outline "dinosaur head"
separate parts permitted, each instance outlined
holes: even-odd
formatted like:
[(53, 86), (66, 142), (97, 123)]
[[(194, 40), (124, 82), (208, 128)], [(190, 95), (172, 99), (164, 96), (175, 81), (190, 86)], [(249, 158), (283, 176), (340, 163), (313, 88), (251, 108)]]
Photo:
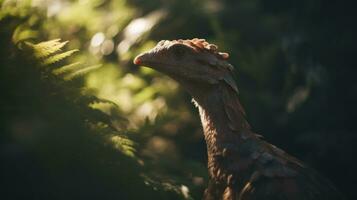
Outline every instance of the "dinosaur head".
[(213, 84), (224, 78), (225, 75), (234, 69), (227, 61), (229, 55), (226, 53), (218, 52), (215, 44), (210, 44), (203, 39), (198, 39), (196, 38), (191, 40), (162, 40), (152, 49), (137, 56), (134, 60), (134, 64), (148, 66), (169, 76), (181, 82), (193, 81), (194, 83)]

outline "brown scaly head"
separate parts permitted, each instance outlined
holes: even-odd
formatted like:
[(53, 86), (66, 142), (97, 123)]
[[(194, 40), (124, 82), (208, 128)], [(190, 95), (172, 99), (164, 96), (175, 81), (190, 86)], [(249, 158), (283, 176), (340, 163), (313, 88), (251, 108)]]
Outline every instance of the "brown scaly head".
[(236, 85), (232, 79), (231, 73), (233, 70), (233, 66), (227, 62), (229, 56), (228, 53), (224, 53), (217, 51), (218, 47), (214, 44), (210, 44), (203, 39), (199, 39), (195, 38), (190, 40), (162, 40), (152, 49), (137, 56), (134, 61), (134, 64), (148, 66), (165, 74), (182, 83), (186, 82), (205, 84), (213, 84), (218, 83), (219, 80), (225, 80), (233, 89), (237, 91)]

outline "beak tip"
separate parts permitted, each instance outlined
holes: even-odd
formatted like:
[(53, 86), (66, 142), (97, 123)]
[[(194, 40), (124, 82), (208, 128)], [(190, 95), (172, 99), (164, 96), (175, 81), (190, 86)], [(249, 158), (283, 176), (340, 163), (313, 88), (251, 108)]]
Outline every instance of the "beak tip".
[(135, 65), (140, 65), (142, 63), (139, 57), (136, 57), (133, 62)]

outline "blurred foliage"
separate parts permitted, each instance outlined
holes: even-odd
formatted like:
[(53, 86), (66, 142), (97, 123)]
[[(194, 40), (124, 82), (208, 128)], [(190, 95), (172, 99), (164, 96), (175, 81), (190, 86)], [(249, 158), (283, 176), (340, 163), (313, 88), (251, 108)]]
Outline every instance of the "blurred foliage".
[(200, 199), (207, 180), (205, 146), (197, 112), (190, 102), (190, 97), (172, 80), (150, 69), (133, 66), (131, 59), (137, 54), (152, 47), (161, 39), (194, 38), (204, 38), (230, 53), (230, 62), (236, 66), (242, 102), (246, 109), (251, 125), (269, 141), (308, 163), (333, 181), (342, 192), (352, 199), (357, 198), (353, 190), (357, 177), (353, 146), (357, 141), (355, 125), (357, 94), (355, 59), (356, 45), (355, 15), (353, 3), (346, 1), (327, 2), (319, 0), (284, 1), (248, 0), (209, 0), (205, 1), (191, 0), (170, 1), (156, 0), (79, 0), (0, 0), (0, 85), (1, 89), (0, 110), (1, 130), (0, 139), (1, 199), (180, 199)]

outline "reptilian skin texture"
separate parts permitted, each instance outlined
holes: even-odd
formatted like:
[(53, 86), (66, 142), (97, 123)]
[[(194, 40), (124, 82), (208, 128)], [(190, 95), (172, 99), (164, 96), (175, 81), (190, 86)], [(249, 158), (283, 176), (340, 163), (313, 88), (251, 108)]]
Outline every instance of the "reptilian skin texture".
[(133, 63), (147, 66), (157, 70), (171, 77), (180, 83), (192, 96), (195, 104), (199, 110), (208, 152), (208, 171), (210, 179), (208, 186), (204, 194), (204, 200), (218, 200), (222, 199), (229, 200), (265, 200), (270, 199), (278, 200), (343, 199), (339, 193), (329, 181), (301, 162), (273, 145), (266, 142), (258, 135), (253, 132), (245, 117), (245, 112), (238, 98), (238, 89), (233, 77), (233, 66), (227, 62), (229, 55), (218, 51), (218, 46), (210, 44), (203, 39), (196, 39), (189, 40), (160, 41), (153, 49), (136, 57)]

